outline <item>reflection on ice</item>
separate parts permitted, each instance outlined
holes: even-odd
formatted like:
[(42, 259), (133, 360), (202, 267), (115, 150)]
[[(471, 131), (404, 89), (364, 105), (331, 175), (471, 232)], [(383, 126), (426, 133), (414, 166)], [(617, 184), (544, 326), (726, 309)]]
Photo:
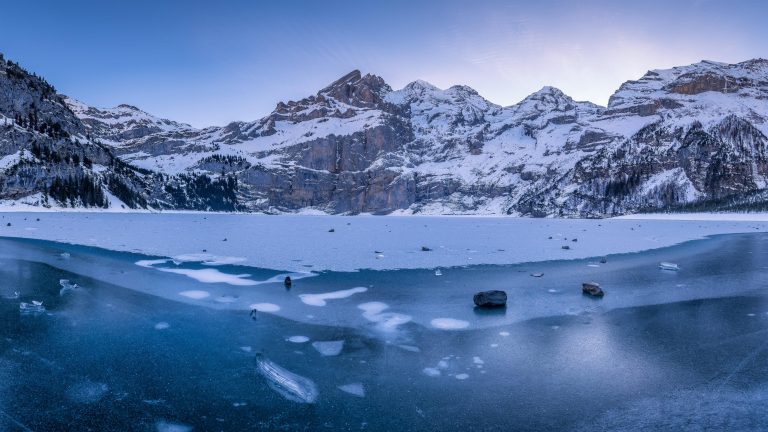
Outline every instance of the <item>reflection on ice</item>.
[(292, 401), (302, 403), (315, 403), (319, 394), (317, 387), (313, 381), (281, 367), (261, 354), (256, 355), (257, 368), (260, 374), (266, 379), (269, 386), (275, 391), (285, 398)]

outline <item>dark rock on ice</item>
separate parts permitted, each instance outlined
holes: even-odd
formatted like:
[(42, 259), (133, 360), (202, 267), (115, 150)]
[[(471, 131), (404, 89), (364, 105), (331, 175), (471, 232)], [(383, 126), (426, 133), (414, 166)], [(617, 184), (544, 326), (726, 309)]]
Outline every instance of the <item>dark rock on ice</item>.
[(604, 296), (604, 293), (599, 284), (594, 282), (588, 282), (582, 284), (582, 291), (584, 295), (586, 295), (599, 298)]
[(476, 293), (473, 298), (475, 305), (479, 307), (502, 307), (506, 306), (507, 298), (506, 292), (499, 290), (491, 290)]

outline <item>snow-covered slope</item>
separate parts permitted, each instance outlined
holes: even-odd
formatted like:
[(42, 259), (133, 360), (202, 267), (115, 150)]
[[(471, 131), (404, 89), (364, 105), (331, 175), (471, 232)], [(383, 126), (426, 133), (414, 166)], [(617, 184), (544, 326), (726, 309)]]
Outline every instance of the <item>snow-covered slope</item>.
[(605, 107), (573, 100), (555, 87), (545, 87), (510, 107), (494, 105), (466, 85), (441, 89), (420, 80), (394, 91), (382, 78), (353, 71), (303, 100), (278, 103), (272, 113), (259, 120), (201, 129), (155, 117), (127, 105), (107, 110), (93, 108), (69, 98), (64, 100), (84, 125), (84, 134), (105, 144), (123, 161), (158, 176), (206, 178), (209, 182), (226, 182), (235, 209), (266, 212), (288, 212), (318, 210), (330, 213), (506, 214), (541, 216), (603, 216), (670, 207), (749, 194), (753, 197), (768, 184), (768, 157), (765, 152), (768, 127), (768, 60), (752, 60), (737, 64), (706, 62), (671, 69), (650, 71), (638, 80), (624, 83)]
[(156, 117), (141, 110), (134, 106), (123, 104), (113, 108), (103, 109), (91, 107), (81, 102), (65, 96), (64, 100), (69, 107), (84, 124), (89, 133), (100, 138), (105, 142), (115, 146), (119, 146), (126, 141), (139, 138), (156, 133), (167, 132), (195, 131), (190, 125)]

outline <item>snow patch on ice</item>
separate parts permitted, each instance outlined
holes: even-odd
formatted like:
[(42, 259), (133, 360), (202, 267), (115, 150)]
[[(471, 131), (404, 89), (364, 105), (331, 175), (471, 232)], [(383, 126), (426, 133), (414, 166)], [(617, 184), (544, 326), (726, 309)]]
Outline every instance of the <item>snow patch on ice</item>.
[(189, 298), (193, 299), (198, 300), (204, 299), (210, 296), (210, 293), (206, 291), (198, 290), (187, 290), (189, 291), (184, 291), (179, 293), (179, 295)]
[(462, 320), (455, 319), (451, 318), (438, 318), (431, 320), (430, 325), (431, 323), (432, 327), (444, 330), (455, 330), (464, 329), (469, 327), (469, 322)]
[(363, 310), (363, 317), (367, 320), (376, 323), (376, 328), (383, 331), (390, 332), (396, 330), (398, 326), (411, 322), (412, 316), (403, 314), (390, 312), (383, 312), (390, 307), (386, 303), (380, 302), (368, 302), (358, 305), (359, 309)]
[(357, 287), (355, 288), (331, 292), (315, 294), (300, 294), (299, 297), (304, 304), (315, 306), (326, 306), (328, 300), (343, 299), (358, 293), (366, 292), (368, 289), (364, 287)]
[(164, 330), (169, 328), (170, 326), (170, 324), (166, 322), (159, 322), (153, 327), (157, 330)]
[(250, 305), (251, 310), (255, 310), (261, 312), (266, 312), (271, 313), (280, 311), (281, 308), (278, 305), (270, 303), (256, 303)]
[(336, 356), (340, 354), (343, 348), (344, 344), (343, 339), (338, 341), (317, 341), (312, 343), (313, 348), (314, 348), (323, 356)]
[(305, 343), (309, 341), (310, 339), (309, 337), (300, 335), (295, 335), (297, 336), (292, 336), (287, 338), (286, 340), (293, 343)]
[(365, 390), (362, 383), (352, 383), (338, 386), (339, 389), (347, 393), (361, 398), (365, 396)]
[(163, 268), (157, 268), (157, 270), (170, 273), (184, 275), (203, 283), (224, 283), (237, 286), (250, 286), (258, 284), (256, 282), (247, 278), (251, 276), (250, 274), (240, 274), (236, 275), (224, 273), (216, 269), (185, 269)]

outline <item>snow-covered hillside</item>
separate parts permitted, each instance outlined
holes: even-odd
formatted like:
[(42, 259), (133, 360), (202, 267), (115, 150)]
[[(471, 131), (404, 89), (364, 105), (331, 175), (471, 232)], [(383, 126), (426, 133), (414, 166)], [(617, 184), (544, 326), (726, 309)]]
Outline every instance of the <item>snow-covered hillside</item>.
[[(178, 208), (178, 204), (158, 195), (164, 181), (172, 182), (178, 202), (181, 184), (203, 183), (192, 201), (202, 203), (200, 196), (223, 189), (229, 194), (226, 206), (195, 204), (194, 208), (214, 208), (276, 213), (315, 210), (332, 213), (506, 214), (532, 216), (602, 216), (696, 205), (706, 209), (725, 201), (748, 209), (765, 207), (762, 190), (768, 183), (768, 156), (765, 149), (768, 131), (768, 61), (758, 59), (736, 64), (705, 62), (666, 70), (651, 70), (638, 80), (624, 83), (611, 98), (608, 107), (575, 101), (556, 88), (545, 87), (516, 104), (504, 108), (490, 102), (469, 87), (457, 85), (444, 90), (421, 80), (394, 91), (382, 78), (354, 70), (315, 94), (299, 101), (279, 102), (271, 114), (258, 120), (202, 129), (152, 116), (125, 104), (111, 109), (96, 109), (70, 98), (63, 99), (82, 124), (83, 136), (100, 142), (121, 160), (147, 175), (157, 177), (159, 184), (142, 187), (144, 200), (122, 199), (131, 207)], [(222, 185), (211, 188), (206, 182)]]

